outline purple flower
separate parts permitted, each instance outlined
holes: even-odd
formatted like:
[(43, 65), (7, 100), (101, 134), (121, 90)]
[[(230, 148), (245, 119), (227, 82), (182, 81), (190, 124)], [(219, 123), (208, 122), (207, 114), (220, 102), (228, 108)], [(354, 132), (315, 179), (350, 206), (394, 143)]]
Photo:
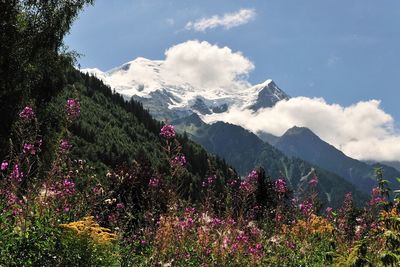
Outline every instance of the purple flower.
[(311, 201), (307, 200), (303, 201), (299, 206), (300, 211), (306, 216), (311, 214), (310, 213), (312, 212), (313, 207), (313, 203)]
[(213, 218), (211, 223), (214, 227), (219, 226), (223, 224), (223, 221), (221, 219), (217, 218)]
[(257, 255), (258, 254), (262, 251), (263, 247), (262, 244), (258, 243), (253, 247), (250, 247), (249, 249), (249, 253), (253, 255)]
[(171, 161), (171, 165), (176, 166), (183, 166), (187, 163), (186, 159), (184, 155), (178, 155)]
[(74, 99), (68, 99), (66, 104), (65, 109), (67, 116), (68, 120), (72, 120), (78, 118), (80, 114), (80, 104), (78, 100)]
[(27, 143), (26, 142), (23, 146), (23, 150), (24, 154), (29, 154), (34, 155), (36, 154), (36, 150), (33, 144)]
[(8, 161), (4, 160), (1, 164), (1, 171), (3, 171), (7, 170), (9, 165)]
[(258, 175), (257, 171), (254, 170), (252, 171), (248, 174), (247, 179), (250, 182), (257, 182), (258, 180)]
[(258, 175), (257, 171), (253, 170), (248, 175), (243, 181), (241, 181), (239, 188), (243, 191), (248, 194), (252, 193), (256, 188), (256, 184), (258, 181)]
[(243, 180), (240, 184), (239, 188), (246, 193), (251, 193), (253, 191), (253, 187), (252, 184), (245, 180), (244, 182)]
[(235, 179), (231, 179), (228, 183), (229, 186), (234, 187), (238, 182), (239, 181)]
[(292, 250), (296, 248), (296, 247), (295, 243), (287, 240), (286, 239), (285, 244), (287, 247), (287, 248), (292, 249)]
[(217, 175), (210, 175), (210, 177), (209, 175), (205, 181), (203, 181), (203, 187), (210, 186), (215, 182), (217, 177), (215, 176)]
[(116, 208), (119, 209), (124, 209), (125, 206), (124, 205), (121, 201), (120, 203), (117, 203)]
[(149, 182), (149, 186), (155, 188), (157, 188), (158, 187), (160, 183), (160, 179), (156, 177), (154, 177), (150, 179)]
[(69, 150), (72, 146), (67, 140), (64, 139), (60, 141), (60, 148), (61, 152), (65, 152)]
[(11, 179), (12, 179), (18, 182), (21, 182), (23, 177), (23, 173), (20, 169), (20, 166), (17, 164), (15, 164), (12, 171), (11, 175)]
[(72, 180), (68, 179), (64, 179), (63, 184), (63, 188), (64, 194), (69, 195), (71, 195), (75, 193), (75, 184)]
[(7, 201), (9, 206), (10, 204), (10, 206), (15, 204), (18, 203), (18, 198), (14, 193), (10, 192), (7, 195)]
[(279, 193), (285, 193), (287, 191), (286, 184), (285, 180), (284, 180), (280, 178), (275, 181), (275, 191)]
[(34, 113), (32, 108), (30, 106), (26, 106), (19, 114), (19, 116), (21, 119), (26, 121), (29, 120), (33, 119), (35, 117), (35, 113)]
[(173, 126), (169, 124), (165, 124), (161, 129), (160, 134), (163, 138), (167, 139), (171, 139), (175, 138), (176, 134), (175, 131), (174, 126)]
[(194, 225), (194, 221), (193, 218), (189, 217), (184, 220), (180, 222), (180, 226), (184, 229), (186, 228), (190, 228)]
[(315, 187), (318, 183), (319, 181), (317, 176), (315, 174), (309, 182), (309, 184), (311, 187)]
[(369, 202), (369, 205), (372, 206), (385, 202), (385, 198), (381, 196), (381, 189), (377, 187), (376, 187), (372, 189), (372, 198)]

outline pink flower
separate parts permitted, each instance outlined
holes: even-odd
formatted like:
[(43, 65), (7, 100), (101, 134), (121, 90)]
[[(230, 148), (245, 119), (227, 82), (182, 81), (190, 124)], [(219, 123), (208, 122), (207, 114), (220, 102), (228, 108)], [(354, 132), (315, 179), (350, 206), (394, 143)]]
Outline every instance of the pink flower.
[(69, 150), (72, 146), (67, 140), (63, 139), (62, 141), (61, 139), (60, 145), (60, 149), (62, 153), (63, 151), (63, 153)]
[(116, 208), (119, 209), (124, 209), (125, 208), (124, 204), (120, 202), (121, 203), (117, 203)]
[(239, 188), (246, 193), (251, 193), (253, 190), (254, 189), (252, 185), (247, 181), (242, 181), (240, 184)]
[(286, 184), (285, 180), (284, 180), (280, 178), (281, 179), (276, 180), (275, 183), (275, 191), (279, 193), (285, 193), (287, 191)]
[(19, 114), (19, 116), (21, 119), (26, 121), (29, 120), (33, 119), (35, 117), (35, 113), (34, 113), (32, 108), (28, 106), (26, 106)]
[(331, 207), (327, 207), (325, 211), (326, 213), (327, 218), (330, 220), (333, 218), (333, 209)]
[(215, 176), (217, 175), (211, 175), (207, 177), (206, 181), (204, 181), (202, 185), (203, 185), (203, 187), (211, 186), (215, 182), (217, 177)]
[(370, 207), (371, 206), (386, 202), (385, 201), (385, 197), (384, 199), (381, 195), (381, 191), (380, 188), (376, 187), (372, 189), (372, 198), (369, 202)]
[(150, 179), (149, 182), (149, 186), (153, 188), (157, 188), (158, 187), (160, 183), (160, 179), (156, 177), (154, 177)]
[(17, 164), (15, 164), (12, 171), (11, 175), (11, 179), (12, 179), (18, 182), (21, 182), (23, 177), (23, 173), (20, 169), (20, 166)]
[(71, 195), (75, 193), (75, 184), (72, 180), (68, 179), (64, 179), (63, 184), (63, 188), (64, 194), (69, 195)]
[(281, 222), (283, 218), (282, 214), (279, 212), (278, 211), (275, 215), (275, 221), (277, 222)]
[(258, 180), (258, 175), (257, 171), (254, 170), (252, 171), (248, 174), (247, 179), (250, 182), (257, 182)]
[(95, 188), (94, 186), (92, 190), (95, 195), (101, 195), (105, 192), (104, 191), (100, 184), (96, 185)]
[(250, 254), (255, 255), (259, 254), (262, 250), (263, 248), (262, 244), (258, 243), (253, 247), (250, 247), (249, 252)]
[(234, 254), (238, 249), (239, 247), (239, 244), (236, 242), (232, 245), (231, 249)]
[(171, 161), (171, 165), (176, 166), (183, 166), (187, 163), (186, 159), (184, 155), (178, 155)]
[(36, 150), (33, 144), (25, 143), (23, 146), (23, 151), (25, 154), (29, 154), (34, 155), (36, 154)]
[(299, 206), (300, 210), (305, 216), (309, 215), (312, 211), (313, 207), (313, 203), (311, 201), (307, 200), (303, 201)]
[(14, 193), (10, 192), (8, 192), (6, 193), (7, 199), (7, 203), (10, 207), (11, 206), (18, 203), (19, 201), (18, 202), (18, 198)]
[(248, 175), (240, 184), (239, 188), (243, 191), (248, 194), (252, 193), (256, 188), (256, 184), (258, 181), (258, 173), (254, 170), (248, 174)]
[(190, 217), (187, 218), (181, 222), (180, 221), (180, 225), (183, 229), (187, 228), (191, 228), (194, 224), (194, 220)]
[(171, 139), (175, 138), (176, 134), (175, 131), (174, 126), (173, 126), (169, 124), (165, 124), (161, 129), (160, 134), (163, 138), (167, 139)]
[(74, 99), (68, 99), (66, 104), (65, 109), (67, 116), (68, 120), (72, 120), (78, 118), (80, 114), (80, 105), (78, 100)]
[(223, 240), (223, 246), (222, 246), (225, 250), (228, 246), (230, 241), (228, 237), (225, 236)]
[(211, 223), (214, 227), (219, 226), (223, 224), (223, 221), (221, 219), (217, 218), (213, 218)]
[(315, 174), (309, 182), (309, 184), (311, 187), (315, 187), (318, 183), (319, 181), (317, 176)]
[(1, 164), (1, 169), (0, 167), (1, 171), (3, 171), (7, 170), (9, 165), (8, 161), (4, 160)]
[(287, 247), (287, 248), (292, 249), (292, 250), (296, 248), (296, 246), (294, 242), (288, 241), (286, 239), (285, 244)]
[(238, 182), (239, 181), (235, 179), (231, 179), (228, 183), (228, 184), (230, 187), (234, 187)]

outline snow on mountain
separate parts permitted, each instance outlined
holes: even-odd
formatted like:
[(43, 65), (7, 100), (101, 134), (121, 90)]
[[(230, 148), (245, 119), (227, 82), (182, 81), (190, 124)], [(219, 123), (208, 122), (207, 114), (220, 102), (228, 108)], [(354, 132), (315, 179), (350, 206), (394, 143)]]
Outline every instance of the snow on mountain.
[(270, 107), (280, 100), (290, 98), (271, 80), (267, 80), (263, 83), (252, 86), (248, 82), (242, 81), (223, 87), (203, 87), (182, 79), (183, 75), (172, 69), (162, 60), (151, 60), (139, 57), (134, 60), (105, 72), (96, 68), (90, 69), (82, 69), (81, 71), (93, 75), (97, 77), (121, 94), (127, 97), (131, 97), (142, 102), (144, 106), (150, 110), (156, 117), (165, 116), (176, 118), (189, 115), (193, 112), (202, 115), (225, 112), (232, 107), (243, 109), (247, 109), (258, 110), (259, 108)]

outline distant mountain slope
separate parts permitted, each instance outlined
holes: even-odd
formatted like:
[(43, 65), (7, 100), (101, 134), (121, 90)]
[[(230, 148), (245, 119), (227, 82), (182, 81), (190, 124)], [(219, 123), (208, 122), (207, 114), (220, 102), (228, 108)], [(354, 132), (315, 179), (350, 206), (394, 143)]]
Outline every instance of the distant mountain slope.
[[(293, 127), (286, 132), (275, 144), (276, 147), (288, 156), (293, 157), (297, 157), (305, 160), (337, 174), (349, 181), (365, 192), (370, 192), (373, 187), (376, 186), (376, 181), (374, 173), (374, 168), (378, 166), (377, 164), (373, 165), (369, 165), (363, 162), (354, 159), (347, 156), (342, 152), (331, 145), (322, 140), (308, 128), (302, 127)], [(382, 165), (385, 172), (385, 177), (391, 182), (397, 184), (395, 178), (400, 176), (400, 172), (393, 168), (388, 166)]]
[(288, 158), (281, 152), (267, 143), (265, 143), (254, 134), (241, 127), (223, 122), (219, 122), (209, 125), (202, 122), (198, 115), (194, 114), (186, 118), (182, 118), (172, 122), (181, 131), (186, 131), (191, 138), (205, 147), (208, 151), (217, 155), (223, 158), (230, 164), (237, 168), (240, 174), (244, 175), (257, 166), (263, 167), (270, 176), (275, 179), (282, 176), (287, 178), (292, 188), (299, 191), (308, 180), (310, 174), (314, 169), (320, 178), (320, 183), (318, 187), (321, 199), (326, 203), (333, 206), (338, 206), (343, 199), (345, 192), (353, 192), (357, 199), (362, 202), (366, 200), (366, 195), (357, 190), (355, 186), (341, 177), (298, 158)]
[[(70, 139), (73, 146), (71, 152), (74, 159), (87, 160), (101, 169), (109, 169), (125, 163), (131, 164), (134, 160), (144, 159), (154, 173), (163, 173), (170, 168), (170, 163), (163, 147), (165, 143), (159, 134), (162, 124), (156, 120), (143, 108), (142, 104), (133, 100), (127, 102), (120, 94), (114, 94), (110, 88), (97, 78), (72, 70), (67, 76), (69, 85), (55, 98), (43, 107), (46, 111), (46, 120), (44, 124), (47, 129), (44, 133), (45, 146), (52, 143), (52, 137), (56, 141), (59, 129), (58, 125), (63, 122), (59, 119), (59, 109), (64, 107), (65, 99), (72, 98), (78, 98), (81, 106), (81, 115), (70, 128)], [(183, 135), (178, 135), (177, 138), (182, 146), (182, 153), (186, 156), (187, 162), (186, 166), (188, 171), (185, 178), (185, 186), (181, 188), (185, 195), (191, 195), (198, 196), (202, 182), (210, 171), (224, 177), (229, 177), (234, 174), (234, 170), (221, 160), (210, 154), (206, 150)]]
[[(394, 168), (400, 172), (400, 161), (382, 161), (381, 163), (383, 164)], [(373, 165), (377, 163), (375, 162), (367, 162), (368, 164), (372, 164)]]

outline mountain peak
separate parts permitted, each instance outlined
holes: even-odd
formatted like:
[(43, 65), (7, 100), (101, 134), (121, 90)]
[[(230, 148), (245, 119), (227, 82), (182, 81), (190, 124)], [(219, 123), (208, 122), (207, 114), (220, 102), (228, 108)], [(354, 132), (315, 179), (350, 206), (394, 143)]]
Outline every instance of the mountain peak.
[(294, 126), (286, 131), (283, 136), (297, 135), (301, 135), (306, 136), (319, 138), (316, 134), (309, 129), (310, 128), (304, 127)]
[(286, 100), (290, 98), (290, 96), (288, 95), (276, 85), (274, 81), (270, 79), (269, 79), (264, 82), (260, 84), (253, 86), (252, 89), (257, 93), (257, 97), (255, 103), (249, 107), (251, 109), (255, 111), (256, 111), (262, 108), (272, 107), (278, 102), (282, 100)]
[(132, 98), (142, 102), (145, 108), (151, 111), (154, 116), (159, 119), (158, 115), (165, 114), (172, 120), (185, 116), (194, 112), (202, 116), (226, 112), (232, 107), (256, 110), (273, 106), (278, 102), (284, 99), (289, 99), (289, 96), (278, 87), (273, 80), (268, 79), (261, 83), (253, 86), (246, 82), (240, 85), (224, 87), (208, 87), (204, 85), (199, 85), (197, 82), (183, 79), (182, 75), (175, 73), (167, 66), (163, 60), (153, 60), (142, 57), (138, 57), (132, 60), (105, 72), (97, 69), (82, 69), (81, 71), (94, 75), (119, 93), (123, 95), (127, 98)]

